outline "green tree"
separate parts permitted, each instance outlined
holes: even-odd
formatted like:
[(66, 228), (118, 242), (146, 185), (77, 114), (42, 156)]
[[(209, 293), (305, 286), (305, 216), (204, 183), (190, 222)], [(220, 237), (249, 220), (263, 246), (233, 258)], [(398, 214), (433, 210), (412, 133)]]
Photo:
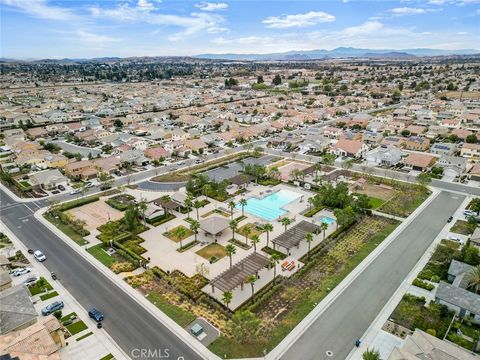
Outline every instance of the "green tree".
[(235, 231), (237, 230), (238, 226), (237, 222), (235, 220), (231, 220), (229, 223), (229, 225), (232, 231), (232, 240), (235, 240)]
[(233, 295), (231, 291), (224, 291), (222, 297), (222, 301), (228, 309), (228, 306), (231, 301), (232, 301), (233, 297)]
[(466, 136), (465, 141), (468, 143), (476, 143), (477, 141), (477, 136), (475, 134), (471, 134)]
[(248, 237), (251, 233), (252, 231), (250, 227), (246, 226), (243, 230), (245, 237), (245, 243), (248, 247)]
[(322, 160), (323, 164), (330, 166), (332, 166), (334, 164), (336, 157), (334, 154), (327, 153), (322, 156)]
[(256, 246), (260, 241), (259, 235), (255, 234), (253, 236), (252, 234), (251, 241), (252, 245), (253, 243), (254, 248), (254, 252), (256, 252)]
[(242, 213), (242, 218), (244, 215), (244, 208), (247, 204), (247, 200), (244, 198), (243, 198), (239, 200), (239, 204), (241, 205)]
[(267, 238), (267, 247), (269, 247), (269, 233), (273, 231), (273, 225), (269, 223), (268, 223), (263, 226), (263, 230), (266, 232)]
[(285, 217), (281, 219), (281, 222), (285, 229), (285, 233), (287, 231), (287, 227), (292, 223), (292, 220), (290, 218), (286, 217)]
[(478, 214), (476, 215), (480, 215), (480, 198), (474, 198), (470, 203), (470, 210), (474, 211)]
[(190, 214), (193, 203), (193, 200), (190, 194), (188, 194), (184, 202), (184, 206), (186, 207), (187, 211), (187, 218), (190, 219)]
[(199, 208), (203, 207), (202, 206), (202, 203), (197, 199), (193, 202), (193, 207), (196, 209), (196, 213), (197, 221), (199, 221)]
[(280, 255), (276, 253), (273, 253), (271, 256), (270, 261), (271, 259), (271, 266), (273, 266), (274, 274), (273, 279), (275, 285), (276, 273), (276, 268), (279, 263), (281, 259)]
[(244, 343), (248, 340), (254, 338), (258, 333), (259, 327), (261, 322), (254, 313), (248, 310), (238, 311), (233, 315), (230, 323), (231, 331), (236, 341), (240, 343)]
[[(236, 205), (234, 201), (229, 201), (228, 204), (228, 206), (230, 210), (231, 219), (233, 220), (233, 211)], [(242, 216), (243, 214), (243, 213), (242, 211)], [(243, 210), (243, 208), (241, 209)]]
[(232, 258), (233, 256), (236, 252), (236, 247), (234, 245), (230, 244), (227, 244), (225, 248), (227, 256), (229, 256), (230, 262), (230, 269), (232, 266)]
[(396, 102), (400, 101), (401, 95), (401, 91), (399, 89), (395, 89), (392, 95), (392, 99), (395, 103)]
[(124, 222), (128, 230), (133, 233), (135, 229), (138, 225), (138, 221), (139, 213), (138, 208), (134, 206), (129, 206), (125, 212), (124, 217)]
[(174, 235), (177, 240), (179, 240), (180, 248), (182, 248), (182, 242), (184, 238), (186, 235), (186, 229), (182, 226), (178, 226), (174, 231)]
[(419, 185), (423, 187), (424, 187), (428, 186), (431, 182), (431, 176), (427, 173), (423, 173), (423, 172), (418, 175), (417, 174), (416, 180)]
[(272, 84), (276, 86), (280, 85), (282, 82), (281, 76), (278, 74), (276, 74), (272, 81)]
[(190, 223), (190, 230), (194, 233), (194, 237), (195, 241), (197, 241), (198, 229), (200, 228), (200, 224), (199, 221), (195, 220), (192, 220)]
[(307, 261), (309, 261), (310, 252), (311, 244), (312, 240), (313, 242), (313, 235), (312, 233), (308, 233), (305, 235), (305, 239), (308, 245), (307, 256)]
[(323, 240), (325, 240), (325, 237), (326, 231), (328, 228), (328, 224), (324, 222), (322, 222), (320, 226), (321, 229), (323, 233)]
[(480, 293), (480, 265), (477, 265), (477, 266), (467, 273), (467, 281), (468, 287), (472, 289), (475, 293)]
[(248, 282), (251, 286), (252, 296), (252, 301), (255, 301), (254, 296), (254, 285), (257, 280), (257, 276), (253, 274), (247, 277), (247, 284)]

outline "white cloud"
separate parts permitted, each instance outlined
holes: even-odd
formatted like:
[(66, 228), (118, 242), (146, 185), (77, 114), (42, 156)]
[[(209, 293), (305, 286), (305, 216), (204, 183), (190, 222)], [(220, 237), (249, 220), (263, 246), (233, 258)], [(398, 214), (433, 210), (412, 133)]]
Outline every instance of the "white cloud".
[(429, 0), (428, 4), (429, 2), (429, 4), (438, 5), (442, 5), (447, 1), (445, 0)]
[(457, 35), (468, 35), (468, 32), (462, 31), (458, 32), (457, 31)]
[(426, 10), (421, 8), (403, 7), (401, 8), (395, 8), (391, 10), (392, 13), (397, 16), (414, 15), (418, 14), (422, 14), (426, 13)]
[(23, 0), (0, 0), (0, 3), (9, 6), (30, 16), (33, 17), (42, 19), (53, 20), (69, 21), (74, 20), (77, 18), (71, 10), (69, 9), (57, 6), (49, 5), (46, 0), (31, 0), (27, 1)]
[(206, 2), (202, 2), (200, 3), (195, 5), (195, 7), (199, 8), (200, 10), (207, 11), (211, 11), (224, 10), (228, 8), (228, 4), (224, 3), (216, 3)]
[(148, 0), (138, 0), (137, 5), (138, 8), (146, 11), (150, 11), (155, 10), (155, 7), (153, 3), (149, 3)]
[(85, 43), (90, 44), (95, 44), (95, 45), (108, 43), (113, 42), (117, 42), (121, 40), (121, 39), (114, 38), (109, 36), (98, 34), (81, 30), (79, 30), (75, 32), (75, 36), (80, 40)]
[(319, 23), (330, 22), (335, 21), (335, 16), (321, 11), (315, 12), (312, 11), (304, 14), (287, 15), (281, 16), (271, 16), (262, 21), (269, 28), (276, 28), (283, 29), (281, 28), (304, 27), (311, 26), (315, 25)]
[(381, 30), (384, 26), (381, 22), (377, 21), (369, 21), (357, 26), (347, 27), (340, 32), (341, 34), (351, 36), (355, 36), (361, 34), (367, 34)]

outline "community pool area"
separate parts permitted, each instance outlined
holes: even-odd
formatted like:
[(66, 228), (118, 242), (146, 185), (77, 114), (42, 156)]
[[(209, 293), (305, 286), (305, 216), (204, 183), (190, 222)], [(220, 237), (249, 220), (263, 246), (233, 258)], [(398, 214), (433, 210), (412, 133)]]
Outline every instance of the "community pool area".
[(328, 217), (325, 216), (320, 218), (320, 221), (329, 225), (335, 223), (335, 219)]
[[(281, 208), (285, 205), (301, 197), (302, 194), (286, 189), (282, 189), (261, 199), (251, 198), (247, 200), (247, 204), (244, 208), (245, 212), (261, 218), (265, 220), (272, 221), (284, 215), (287, 211)], [(238, 203), (237, 208), (242, 208)]]

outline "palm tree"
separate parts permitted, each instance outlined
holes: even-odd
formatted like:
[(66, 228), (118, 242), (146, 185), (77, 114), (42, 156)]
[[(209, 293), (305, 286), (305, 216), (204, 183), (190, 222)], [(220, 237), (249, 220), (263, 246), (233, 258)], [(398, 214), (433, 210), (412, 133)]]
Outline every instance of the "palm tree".
[(271, 265), (273, 266), (274, 272), (274, 277), (273, 279), (275, 285), (276, 273), (276, 267), (279, 263), (281, 259), (280, 255), (276, 253), (273, 253), (271, 256)]
[(242, 218), (244, 215), (244, 208), (247, 204), (247, 200), (245, 198), (241, 198), (243, 199), (240, 199), (239, 204), (241, 205), (242, 213)]
[(180, 244), (180, 248), (182, 248), (182, 241), (183, 239), (186, 235), (186, 230), (183, 226), (179, 226), (175, 229), (174, 234), (174, 236), (178, 239)]
[(224, 292), (223, 293), (222, 300), (227, 308), (233, 297), (233, 295), (231, 291), (226, 291)]
[(307, 261), (309, 260), (309, 256), (310, 252), (311, 243), (313, 240), (313, 234), (311, 233), (307, 233), (305, 236), (305, 240), (307, 241), (308, 245), (307, 257)]
[(374, 349), (367, 349), (362, 355), (362, 359), (365, 360), (381, 360), (379, 351), (378, 351)]
[(249, 277), (248, 275), (247, 282), (251, 285), (252, 293), (252, 299), (254, 302), (254, 284), (257, 280), (257, 279), (256, 275), (250, 275)]
[(263, 230), (266, 232), (267, 236), (267, 247), (269, 247), (269, 234), (272, 230), (273, 232), (273, 225), (269, 223), (268, 223), (263, 226)]
[(283, 217), (285, 218), (282, 218), (281, 222), (282, 224), (285, 228), (285, 233), (287, 230), (287, 226), (291, 224), (292, 222), (293, 221), (289, 218), (287, 217)]
[(318, 174), (322, 169), (322, 164), (319, 162), (315, 163), (314, 166), (315, 176), (318, 176)]
[(478, 265), (470, 271), (467, 275), (468, 287), (473, 289), (474, 292), (479, 293), (480, 293), (480, 265)]
[(232, 240), (235, 240), (235, 230), (236, 232), (238, 225), (237, 227), (237, 222), (235, 220), (231, 220), (229, 223), (229, 225), (232, 230)]
[(145, 214), (146, 209), (147, 211), (147, 204), (145, 200), (145, 199), (142, 198), (139, 204), (138, 203), (138, 207), (142, 214), (142, 217), (144, 224), (146, 223)]
[(307, 200), (309, 204), (309, 210), (311, 210), (313, 206), (314, 202), (315, 201), (313, 197), (309, 197), (311, 198), (307, 198), (309, 199)]
[(245, 236), (245, 242), (248, 247), (248, 237), (251, 233), (252, 231), (250, 227), (248, 226), (246, 226), (243, 231)]
[(229, 201), (228, 204), (229, 210), (230, 208), (231, 216), (232, 221), (233, 219), (233, 211), (236, 205), (234, 201)]
[(200, 225), (199, 221), (193, 220), (190, 223), (190, 229), (194, 234), (195, 241), (197, 241), (197, 236)]
[(323, 232), (323, 240), (325, 240), (325, 233), (328, 228), (328, 224), (324, 222), (322, 222), (320, 226), (320, 227)]
[(196, 210), (196, 213), (197, 221), (199, 221), (199, 209), (202, 205), (202, 203), (197, 199), (193, 202), (193, 206)]
[(254, 248), (254, 252), (256, 252), (256, 244), (260, 242), (260, 240), (259, 235), (255, 234), (256, 235), (252, 235), (251, 240), (252, 245), (253, 243)]
[(186, 207), (188, 212), (187, 214), (187, 218), (190, 219), (190, 214), (191, 208), (193, 204), (192, 198), (191, 195), (188, 195), (185, 200), (184, 202), (184, 206)]
[(230, 244), (229, 244), (225, 247), (226, 253), (230, 259), (230, 269), (232, 266), (232, 257), (236, 252), (236, 247), (234, 245)]

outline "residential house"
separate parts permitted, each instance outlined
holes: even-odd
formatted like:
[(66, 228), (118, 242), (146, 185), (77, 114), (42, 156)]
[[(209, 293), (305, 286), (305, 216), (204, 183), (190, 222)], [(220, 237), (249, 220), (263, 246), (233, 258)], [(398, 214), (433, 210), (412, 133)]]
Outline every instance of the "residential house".
[(27, 129), (26, 132), (27, 136), (33, 140), (47, 137), (48, 133), (46, 129), (42, 127), (35, 127), (33, 128)]
[(410, 137), (406, 139), (403, 145), (405, 149), (409, 150), (420, 151), (427, 151), (430, 145), (430, 141), (428, 138), (416, 136), (410, 136)]
[(149, 159), (145, 157), (143, 152), (140, 150), (129, 150), (119, 154), (118, 156), (121, 162), (122, 163), (126, 162), (139, 166), (145, 166), (149, 161)]
[(47, 170), (34, 173), (29, 176), (30, 183), (34, 186), (38, 186), (45, 190), (51, 190), (56, 188), (60, 185), (66, 186), (69, 180), (57, 169), (52, 170)]
[(335, 145), (332, 146), (329, 152), (338, 156), (343, 156), (357, 158), (361, 158), (368, 150), (368, 146), (361, 141), (343, 139), (338, 141)]
[(402, 151), (396, 147), (392, 145), (382, 145), (377, 148), (372, 150), (366, 154), (366, 159), (368, 163), (379, 165), (393, 166), (397, 164), (401, 161), (402, 157)]
[(23, 329), (35, 323), (37, 319), (37, 313), (30, 297), (30, 294), (24, 285), (18, 285), (4, 290), (0, 292), (0, 322), (3, 326), (0, 326), (0, 334), (3, 335), (13, 331)]
[(470, 170), (469, 173), (471, 181), (472, 180), (479, 181), (480, 183), (480, 162), (479, 162), (475, 164), (474, 165)]
[(463, 143), (461, 150), (461, 156), (472, 159), (480, 159), (480, 144)]
[(384, 138), (383, 139), (380, 144), (383, 145), (392, 145), (397, 147), (398, 148), (402, 148), (405, 141), (405, 138), (396, 136), (388, 136)]
[(152, 160), (158, 160), (168, 158), (170, 155), (170, 153), (162, 147), (158, 146), (159, 147), (155, 147), (149, 148), (144, 150), (144, 155), (148, 158)]
[(462, 175), (466, 170), (467, 159), (460, 157), (444, 155), (436, 162), (436, 166), (442, 167), (444, 170), (444, 175), (450, 177), (454, 177)]
[(435, 143), (431, 146), (430, 151), (430, 153), (438, 155), (445, 155), (450, 156), (454, 154), (456, 150), (456, 145), (452, 143)]
[(436, 161), (436, 157), (427, 154), (411, 153), (403, 160), (403, 162), (405, 166), (414, 170), (420, 171), (424, 171), (429, 169), (434, 165)]

